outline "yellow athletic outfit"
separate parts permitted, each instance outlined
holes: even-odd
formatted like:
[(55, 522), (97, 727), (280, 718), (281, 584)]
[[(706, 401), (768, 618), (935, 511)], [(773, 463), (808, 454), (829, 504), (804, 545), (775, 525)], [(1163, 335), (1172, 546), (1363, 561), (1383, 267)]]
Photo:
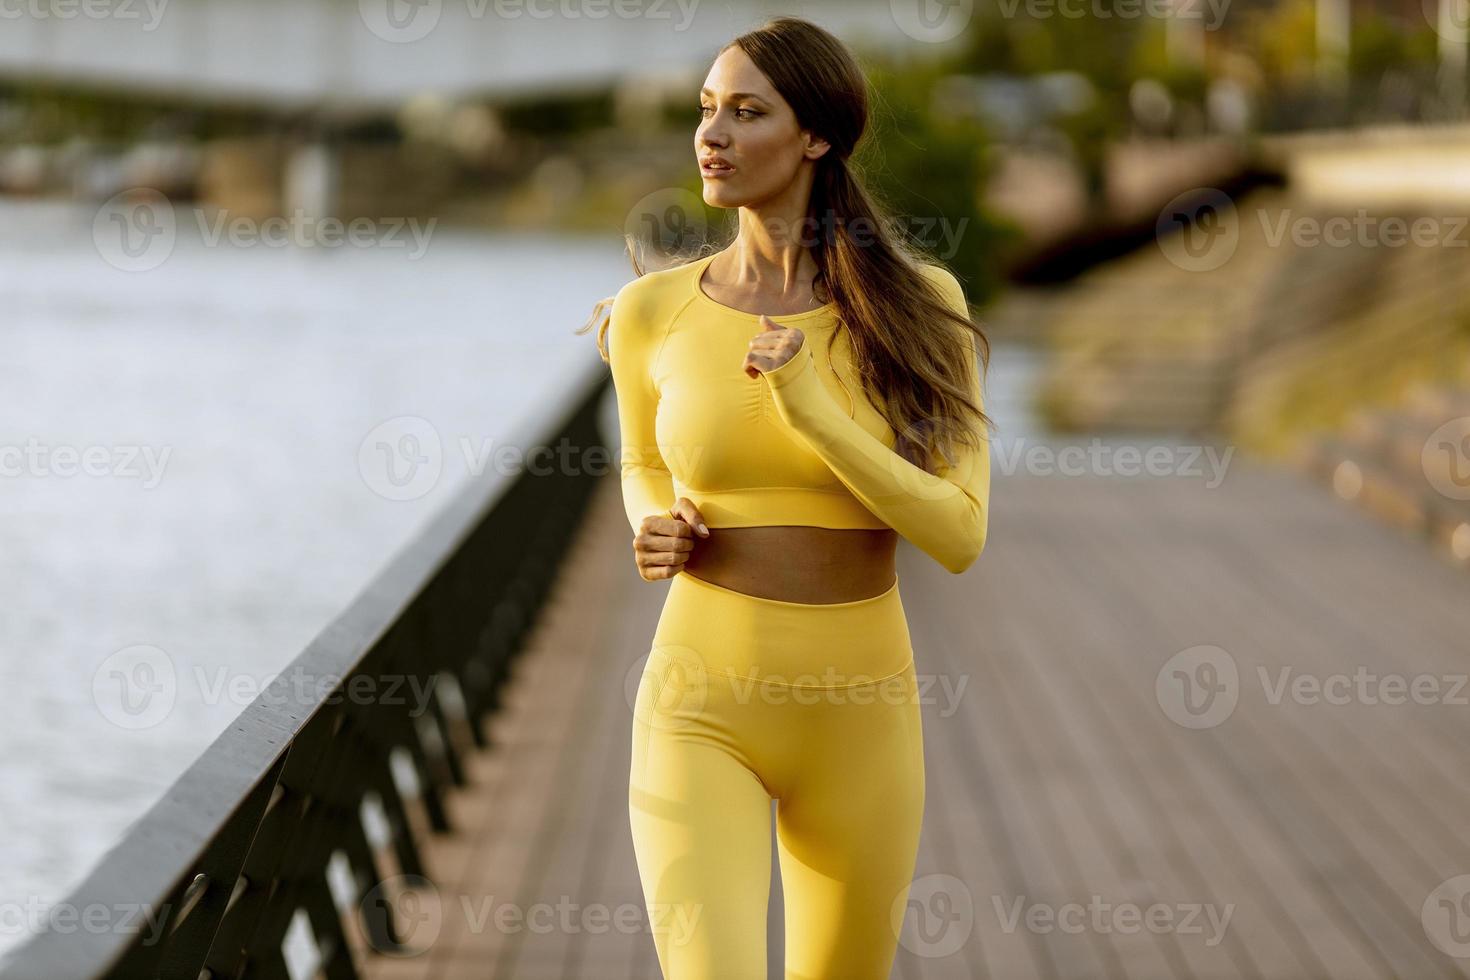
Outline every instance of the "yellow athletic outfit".
[[(666, 980), (765, 979), (771, 798), (777, 799), (777, 833), (785, 908), (786, 980), (858, 980), (889, 977), (914, 867), (924, 804), (924, 763), (915, 666), (898, 580), (877, 597), (813, 605), (752, 596), (679, 572), (671, 581), (634, 705), (628, 816), (660, 966)], [(622, 487), (627, 518), (636, 532), (645, 516), (667, 513), (679, 496), (695, 502), (711, 528), (775, 525), (894, 529), (955, 574), (969, 567), (984, 547), (988, 522), (990, 471), (988, 444), (958, 447), (956, 465), (934, 476), (893, 452), (896, 434), (868, 401), (855, 377), (844, 331), (829, 351), (836, 306), (771, 319), (804, 331), (803, 348), (787, 363), (752, 380), (741, 368), (760, 317), (716, 303), (698, 284), (712, 257), (644, 275), (622, 287), (612, 304), (608, 346), (620, 420)], [(953, 309), (968, 316), (962, 287), (949, 271), (924, 264)], [(982, 405), (972, 334), (971, 397)]]

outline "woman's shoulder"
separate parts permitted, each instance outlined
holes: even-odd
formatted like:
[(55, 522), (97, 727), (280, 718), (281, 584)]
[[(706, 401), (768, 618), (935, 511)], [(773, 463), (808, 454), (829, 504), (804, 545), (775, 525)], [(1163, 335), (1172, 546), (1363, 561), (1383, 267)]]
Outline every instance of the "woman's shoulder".
[(922, 261), (918, 263), (919, 271), (950, 310), (963, 319), (969, 320), (972, 316), (969, 303), (966, 297), (963, 286), (956, 275), (945, 266), (936, 262)]
[(648, 271), (624, 284), (614, 296), (611, 308), (609, 329), (614, 338), (620, 334), (627, 338), (630, 344), (660, 336), (690, 298), (691, 263), (680, 262), (663, 268)]
[(963, 287), (958, 278), (949, 268), (937, 262), (921, 261), (918, 265), (919, 272), (942, 290), (947, 296), (952, 297), (957, 294), (963, 302)]
[(690, 288), (689, 279), (698, 260), (691, 262), (680, 262), (661, 268), (648, 271), (632, 279), (619, 289), (614, 299), (615, 305), (620, 304), (629, 309), (636, 308), (641, 312), (647, 313), (661, 305), (667, 305), (685, 299)]

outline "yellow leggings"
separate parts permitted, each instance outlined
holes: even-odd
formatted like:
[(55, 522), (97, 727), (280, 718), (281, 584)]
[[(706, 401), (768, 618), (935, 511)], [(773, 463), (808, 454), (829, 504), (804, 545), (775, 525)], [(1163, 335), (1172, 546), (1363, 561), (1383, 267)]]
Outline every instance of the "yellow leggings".
[(886, 980), (890, 975), (917, 853), (925, 795), (922, 735), (913, 653), (897, 581), (882, 595), (840, 604), (804, 604), (747, 595), (680, 572), (672, 580), (635, 697), (628, 810), (637, 863), (664, 980), (765, 980), (770, 879), (770, 809), (776, 798), (779, 864), (784, 898), (785, 980)]

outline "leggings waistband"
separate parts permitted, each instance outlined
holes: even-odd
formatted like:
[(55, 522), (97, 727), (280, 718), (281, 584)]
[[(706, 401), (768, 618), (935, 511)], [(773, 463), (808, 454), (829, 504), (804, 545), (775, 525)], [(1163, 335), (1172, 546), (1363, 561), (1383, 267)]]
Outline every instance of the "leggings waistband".
[(681, 572), (673, 577), (653, 640), (653, 653), (671, 657), (689, 667), (713, 673), (802, 687), (842, 687), (874, 682), (902, 673), (914, 661), (898, 577), (888, 589), (875, 596), (846, 602), (809, 604), (749, 595)]

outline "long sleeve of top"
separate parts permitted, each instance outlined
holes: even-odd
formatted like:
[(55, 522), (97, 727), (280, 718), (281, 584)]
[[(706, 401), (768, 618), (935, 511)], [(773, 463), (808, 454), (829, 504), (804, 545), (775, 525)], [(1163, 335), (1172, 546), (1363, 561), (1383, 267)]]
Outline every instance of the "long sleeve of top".
[[(763, 373), (781, 417), (796, 431), (865, 507), (952, 573), (964, 572), (982, 552), (987, 537), (991, 464), (987, 434), (982, 429), (979, 450), (961, 444), (955, 448), (956, 466), (946, 468), (942, 459), (936, 476), (904, 459), (847, 415), (820, 381), (814, 363), (810, 336), (795, 356), (775, 370)], [(936, 268), (938, 282), (950, 306), (959, 314), (969, 316), (962, 286), (949, 271)], [(974, 336), (967, 331), (970, 359), (969, 382), (971, 399), (983, 408)]]
[(663, 333), (649, 291), (634, 280), (619, 290), (609, 313), (608, 336), (609, 363), (616, 393), (620, 433), (620, 477), (626, 516), (636, 534), (644, 517), (667, 514), (676, 499), (672, 474), (660, 453), (655, 427), (658, 396), (650, 371)]

